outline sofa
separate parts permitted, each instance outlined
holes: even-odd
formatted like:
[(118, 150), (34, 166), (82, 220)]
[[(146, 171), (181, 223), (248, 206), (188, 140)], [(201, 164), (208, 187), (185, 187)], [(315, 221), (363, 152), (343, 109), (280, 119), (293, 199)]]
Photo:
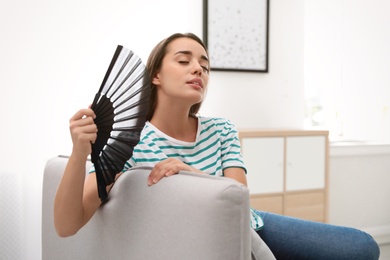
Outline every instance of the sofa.
[[(245, 186), (231, 179), (198, 174), (190, 172), (183, 172), (167, 178), (163, 178), (160, 182), (152, 186), (147, 186), (147, 178), (151, 168), (143, 167), (131, 169), (120, 176), (111, 189), (108, 200), (102, 204), (89, 222), (74, 236), (62, 238), (57, 235), (54, 226), (53, 215), (53, 207), (55, 194), (68, 160), (67, 156), (59, 156), (49, 159), (44, 170), (43, 185), (42, 210), (42, 260), (63, 259), (148, 259), (224, 260), (275, 259), (271, 252), (254, 230), (250, 228), (249, 191)], [(87, 162), (86, 169), (86, 175), (91, 164)]]

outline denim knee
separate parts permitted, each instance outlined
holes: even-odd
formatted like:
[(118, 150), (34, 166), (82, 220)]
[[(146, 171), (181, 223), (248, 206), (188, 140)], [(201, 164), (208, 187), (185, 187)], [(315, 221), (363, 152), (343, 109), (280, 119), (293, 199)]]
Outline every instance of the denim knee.
[(379, 247), (377, 243), (373, 238), (372, 236), (362, 231), (361, 232), (360, 237), (355, 238), (360, 240), (358, 242), (359, 246), (355, 248), (353, 254), (355, 255), (352, 259), (361, 259), (374, 260), (378, 260), (380, 255), (380, 251)]

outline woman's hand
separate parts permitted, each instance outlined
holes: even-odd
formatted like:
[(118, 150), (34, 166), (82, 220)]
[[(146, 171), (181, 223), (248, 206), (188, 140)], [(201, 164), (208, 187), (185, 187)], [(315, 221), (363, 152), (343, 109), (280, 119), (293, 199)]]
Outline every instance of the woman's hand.
[(82, 109), (77, 112), (69, 121), (70, 126), (69, 126), (73, 144), (73, 154), (86, 158), (91, 152), (91, 143), (95, 142), (97, 135), (97, 127), (94, 122), (94, 118), (96, 118), (94, 111), (89, 108), (87, 109)]
[(73, 149), (69, 159), (60, 183), (57, 189), (54, 205), (54, 225), (59, 236), (64, 237), (74, 235), (80, 228), (86, 224), (96, 211), (101, 202), (98, 196), (95, 173), (88, 174), (86, 177), (85, 170), (87, 157), (91, 152), (91, 143), (95, 142), (97, 134), (97, 127), (94, 123), (95, 114), (92, 109), (80, 109), (69, 121), (69, 126), (73, 144)]
[(173, 158), (169, 158), (156, 164), (152, 170), (148, 178), (148, 185), (152, 185), (156, 183), (162, 179), (164, 177), (172, 176), (182, 170), (187, 171), (202, 173), (204, 173), (188, 165), (177, 159)]

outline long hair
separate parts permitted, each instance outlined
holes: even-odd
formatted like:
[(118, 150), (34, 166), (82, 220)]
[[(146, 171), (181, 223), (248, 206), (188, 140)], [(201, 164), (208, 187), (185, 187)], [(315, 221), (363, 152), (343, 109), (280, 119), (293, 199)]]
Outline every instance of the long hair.
[[(207, 48), (199, 37), (192, 33), (176, 33), (161, 41), (161, 42), (156, 45), (150, 54), (146, 66), (151, 80), (154, 78), (161, 68), (163, 59), (167, 52), (168, 45), (173, 41), (180, 38), (188, 38), (193, 40), (197, 42), (204, 48), (207, 54)], [(156, 107), (157, 97), (157, 89), (155, 84), (151, 83), (151, 90), (150, 103), (147, 118), (145, 119), (150, 120), (152, 118)], [(201, 102), (193, 105), (190, 109), (189, 116), (195, 116), (198, 112), (201, 106)]]

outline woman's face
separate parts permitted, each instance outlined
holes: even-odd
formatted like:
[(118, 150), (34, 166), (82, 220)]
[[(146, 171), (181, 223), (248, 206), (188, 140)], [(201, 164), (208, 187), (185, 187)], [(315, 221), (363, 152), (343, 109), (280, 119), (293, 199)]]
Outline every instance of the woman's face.
[(157, 75), (152, 79), (153, 83), (157, 88), (158, 98), (159, 102), (165, 100), (169, 102), (173, 101), (178, 102), (182, 101), (191, 106), (198, 103), (202, 102), (206, 91), (209, 78), (209, 64), (207, 54), (204, 48), (197, 42), (189, 38), (179, 38), (168, 44), (167, 52), (162, 62), (161, 68)]

